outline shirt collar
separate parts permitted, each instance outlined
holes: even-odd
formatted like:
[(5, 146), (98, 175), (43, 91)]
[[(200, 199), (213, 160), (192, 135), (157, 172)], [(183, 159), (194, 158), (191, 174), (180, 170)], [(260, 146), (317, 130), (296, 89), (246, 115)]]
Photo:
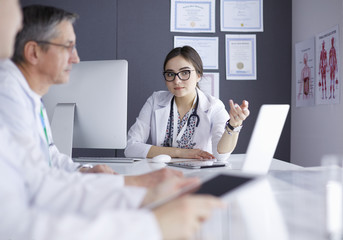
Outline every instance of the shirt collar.
[[(198, 110), (205, 112), (207, 112), (209, 109), (211, 105), (210, 101), (209, 100), (208, 96), (206, 96), (204, 92), (203, 92), (198, 88), (197, 88), (199, 99)], [(162, 99), (158, 105), (163, 108), (169, 105), (174, 95), (169, 92), (168, 92), (167, 96)]]
[(211, 105), (211, 104), (207, 95), (199, 89), (197, 89), (198, 91), (199, 101), (198, 110), (202, 111), (203, 112), (207, 112), (209, 109)]
[(29, 95), (35, 102), (35, 103), (40, 105), (41, 103), (41, 99), (42, 97), (31, 89), (26, 79), (20, 70), (15, 63), (10, 60), (6, 60), (4, 63), (4, 66), (10, 70), (9, 73), (13, 75), (13, 77), (17, 80), (19, 84), (28, 96)]
[(169, 92), (168, 92), (166, 97), (165, 97), (162, 99), (161, 100), (158, 104), (160, 107), (165, 107), (169, 105), (171, 101), (171, 99), (172, 99), (174, 95)]

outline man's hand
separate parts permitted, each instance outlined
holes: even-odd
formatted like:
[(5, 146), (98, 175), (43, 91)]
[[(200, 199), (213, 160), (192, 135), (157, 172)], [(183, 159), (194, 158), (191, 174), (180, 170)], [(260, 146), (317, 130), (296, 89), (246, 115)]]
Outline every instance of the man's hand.
[(112, 170), (109, 166), (102, 164), (104, 165), (96, 165), (92, 167), (94, 168), (82, 168), (82, 166), (79, 170), (80, 172), (85, 173), (96, 173), (113, 174), (118, 174)]
[(200, 227), (202, 222), (209, 218), (213, 209), (220, 207), (225, 207), (222, 201), (218, 198), (207, 195), (186, 195), (161, 206), (153, 210), (153, 212), (158, 222), (164, 239), (192, 239), (196, 231), (198, 231)]
[(167, 168), (162, 168), (162, 169), (145, 174), (134, 176), (125, 176), (125, 185), (130, 186), (134, 186), (145, 187), (149, 188), (153, 187), (169, 178), (174, 177), (180, 177), (184, 176), (182, 172)]
[(142, 203), (141, 202), (141, 207), (143, 207), (148, 204), (163, 199), (168, 198), (168, 197), (173, 195), (178, 192), (182, 189), (186, 187), (189, 187), (194, 186), (194, 188), (200, 186), (200, 180), (197, 178), (184, 178), (176, 177), (174, 176), (160, 183), (154, 187), (148, 188), (147, 194), (146, 195)]

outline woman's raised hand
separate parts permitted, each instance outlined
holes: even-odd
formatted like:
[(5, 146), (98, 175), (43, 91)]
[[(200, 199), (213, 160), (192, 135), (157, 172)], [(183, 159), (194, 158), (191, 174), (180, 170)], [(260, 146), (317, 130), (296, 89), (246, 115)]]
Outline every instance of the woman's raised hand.
[(240, 106), (236, 103), (233, 102), (233, 100), (229, 100), (230, 108), (229, 114), (230, 116), (230, 125), (234, 127), (238, 127), (238, 126), (242, 125), (243, 121), (249, 116), (250, 112), (248, 108), (249, 103), (245, 100), (243, 100), (241, 105)]

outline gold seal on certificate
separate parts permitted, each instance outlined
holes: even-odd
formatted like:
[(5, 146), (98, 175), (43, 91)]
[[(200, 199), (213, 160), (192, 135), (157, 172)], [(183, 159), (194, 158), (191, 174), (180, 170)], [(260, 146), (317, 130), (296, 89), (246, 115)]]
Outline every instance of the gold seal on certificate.
[(236, 65), (238, 70), (239, 69), (240, 70), (244, 68), (244, 63), (240, 62), (239, 61)]
[(190, 24), (190, 26), (194, 28), (196, 25), (196, 24), (193, 20)]

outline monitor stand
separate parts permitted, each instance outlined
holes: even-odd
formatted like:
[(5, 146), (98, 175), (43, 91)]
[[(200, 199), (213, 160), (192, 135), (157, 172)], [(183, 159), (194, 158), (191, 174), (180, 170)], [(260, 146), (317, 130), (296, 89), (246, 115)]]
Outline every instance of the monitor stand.
[(54, 141), (54, 143), (57, 147), (60, 152), (72, 157), (73, 132), (74, 125), (75, 103), (59, 103), (55, 106), (53, 117), (51, 123), (51, 129)]

